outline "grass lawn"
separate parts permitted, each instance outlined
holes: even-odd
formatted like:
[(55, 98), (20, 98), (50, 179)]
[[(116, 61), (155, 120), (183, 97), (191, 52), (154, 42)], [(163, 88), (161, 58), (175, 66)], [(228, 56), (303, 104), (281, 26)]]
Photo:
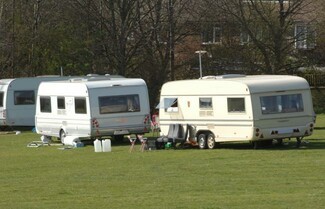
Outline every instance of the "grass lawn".
[(295, 140), (289, 141), (287, 145), (255, 150), (247, 143), (229, 144), (213, 150), (199, 150), (195, 149), (177, 150), (164, 150), (139, 152), (139, 143), (134, 152), (129, 153), (129, 144), (118, 145), (113, 144), (111, 153), (94, 153), (94, 146), (63, 150), (56, 146), (30, 148), (25, 145), (32, 141), (38, 141), (40, 136), (31, 132), (24, 132), (19, 135), (10, 134), (0, 135), (0, 208), (7, 209), (41, 208), (97, 209), (102, 208), (167, 208), (192, 209), (237, 208), (304, 208), (324, 208), (325, 201), (325, 115), (318, 115), (315, 134), (307, 138), (309, 142), (298, 149), (295, 146)]

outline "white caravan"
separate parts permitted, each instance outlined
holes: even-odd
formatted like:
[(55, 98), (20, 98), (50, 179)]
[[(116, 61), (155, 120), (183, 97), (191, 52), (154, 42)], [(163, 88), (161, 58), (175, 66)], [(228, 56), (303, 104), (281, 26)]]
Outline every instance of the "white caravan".
[(124, 135), (133, 134), (142, 134), (150, 131), (150, 110), (147, 86), (144, 80), (140, 79), (124, 78), (113, 78), (108, 80), (94, 81), (87, 79), (71, 79), (67, 81), (45, 82), (41, 83), (38, 90), (35, 120), (37, 134), (38, 133), (44, 136), (52, 136), (60, 138), (62, 143), (72, 137), (77, 138), (100, 138), (104, 136), (113, 136), (118, 139), (122, 139)]
[(67, 77), (51, 76), (41, 76), (39, 77), (29, 77), (10, 79), (1, 79), (0, 82), (0, 128), (4, 128), (7, 126), (34, 126), (34, 123), (36, 103), (35, 101), (39, 84), (43, 81), (52, 81), (57, 80), (68, 79)]
[[(67, 80), (73, 78), (69, 76), (40, 76), (38, 77), (28, 77), (9, 79), (0, 79), (0, 129), (4, 128), (7, 126), (24, 126), (31, 127), (35, 126), (35, 120), (36, 98), (38, 88), (40, 83), (44, 81), (48, 81)], [(91, 74), (86, 75), (88, 76), (83, 76), (83, 78), (96, 79), (108, 79), (114, 77), (122, 77), (120, 76), (103, 75)]]
[(296, 138), (299, 145), (302, 137), (311, 135), (314, 129), (315, 117), (310, 89), (308, 82), (301, 77), (281, 75), (256, 75), (252, 76), (238, 75), (226, 75), (222, 76), (208, 76), (201, 79), (174, 81), (166, 83), (162, 86), (159, 109), (159, 117), (162, 136), (168, 134), (170, 124), (181, 124), (186, 129), (187, 125), (191, 126), (191, 135), (198, 143), (201, 149), (208, 148), (213, 149), (217, 143), (225, 142), (249, 141), (256, 145), (262, 141), (271, 143), (273, 139), (277, 139), (281, 143), (283, 138)]

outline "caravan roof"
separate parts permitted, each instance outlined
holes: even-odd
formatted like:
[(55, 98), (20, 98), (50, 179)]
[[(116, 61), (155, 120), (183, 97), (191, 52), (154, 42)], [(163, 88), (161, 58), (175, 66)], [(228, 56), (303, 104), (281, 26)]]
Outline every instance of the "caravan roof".
[(204, 95), (219, 94), (245, 94), (287, 90), (310, 89), (307, 81), (301, 77), (285, 75), (257, 75), (247, 76), (243, 75), (239, 76), (234, 76), (226, 75), (224, 76), (206, 76), (201, 79), (191, 80), (187, 80), (175, 81), (169, 82), (164, 85), (164, 90), (163, 95), (167, 92), (172, 94), (193, 95), (195, 94), (202, 95), (202, 89), (206, 90), (205, 91)]
[[(87, 94), (86, 90), (90, 89), (103, 88), (107, 88), (117, 86), (133, 86), (146, 85), (145, 81), (141, 79), (131, 78), (115, 78), (103, 80), (97, 80), (81, 79), (77, 78), (79, 79), (73, 79), (61, 81), (43, 82), (41, 84), (39, 89), (38, 94), (43, 95), (54, 95), (61, 94), (62, 96), (62, 88), (65, 88), (64, 95), (74, 95), (76, 91), (77, 92), (84, 92), (86, 96)], [(49, 88), (41, 88), (41, 86), (43, 86), (45, 85)], [(60, 88), (58, 88), (58, 84), (60, 84)], [(49, 92), (48, 89), (52, 89)]]
[(7, 85), (15, 79), (0, 79), (0, 85)]

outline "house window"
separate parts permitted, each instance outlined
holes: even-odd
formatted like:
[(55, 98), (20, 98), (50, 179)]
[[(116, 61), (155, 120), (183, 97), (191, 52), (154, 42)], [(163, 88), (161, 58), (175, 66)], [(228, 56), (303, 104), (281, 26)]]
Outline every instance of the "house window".
[(203, 29), (202, 36), (202, 43), (204, 44), (208, 44), (221, 43), (221, 28), (219, 27), (213, 26), (209, 26), (211, 27), (207, 27), (204, 31)]
[(87, 114), (86, 102), (86, 98), (75, 98), (75, 113), (80, 114)]
[(241, 31), (240, 36), (240, 42), (242, 45), (247, 44), (250, 42), (250, 37), (248, 33), (244, 31)]
[(140, 102), (139, 95), (123, 95), (119, 96), (113, 96), (99, 97), (99, 108), (100, 114), (118, 113), (133, 112), (140, 112)]
[(35, 103), (35, 94), (33, 90), (29, 91), (15, 91), (14, 94), (14, 104), (17, 105), (34, 105)]
[(0, 107), (3, 107), (4, 96), (4, 92), (0, 92)]
[(212, 98), (199, 98), (199, 105), (200, 109), (212, 109)]
[(261, 108), (262, 114), (271, 114), (284, 113), (303, 112), (304, 110), (302, 96), (301, 94), (291, 94), (289, 95), (265, 96), (260, 98)]
[(51, 98), (49, 97), (40, 97), (40, 111), (46, 113), (51, 113)]
[(228, 112), (231, 113), (240, 113), (245, 112), (245, 99), (243, 98), (227, 98)]
[(316, 44), (316, 33), (315, 29), (311, 25), (305, 24), (298, 24), (296, 25), (295, 26), (295, 47), (298, 49), (311, 49), (315, 48)]
[(58, 109), (65, 109), (65, 98), (63, 97), (58, 97), (57, 99), (57, 103)]

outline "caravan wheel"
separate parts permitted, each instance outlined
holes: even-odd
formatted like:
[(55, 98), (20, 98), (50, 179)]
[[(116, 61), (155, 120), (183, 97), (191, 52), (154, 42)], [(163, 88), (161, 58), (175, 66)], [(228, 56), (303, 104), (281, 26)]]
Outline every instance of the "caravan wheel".
[(61, 130), (60, 133), (60, 139), (61, 143), (65, 144), (64, 143), (64, 140), (66, 136), (65, 132), (63, 131), (65, 130)]
[(207, 138), (207, 147), (210, 149), (214, 149), (216, 145), (215, 138), (213, 134), (209, 134)]
[(206, 135), (205, 134), (201, 134), (198, 136), (198, 140), (199, 148), (202, 149), (206, 149), (207, 148), (207, 144)]

